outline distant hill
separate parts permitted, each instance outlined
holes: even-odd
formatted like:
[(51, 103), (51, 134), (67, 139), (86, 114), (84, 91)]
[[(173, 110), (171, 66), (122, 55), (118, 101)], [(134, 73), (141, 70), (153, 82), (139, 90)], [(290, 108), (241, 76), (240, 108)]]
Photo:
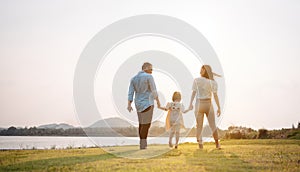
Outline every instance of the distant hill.
[(73, 126), (68, 124), (62, 123), (58, 124), (51, 124), (41, 125), (36, 128), (43, 129), (41, 128), (48, 129), (61, 129), (59, 128), (64, 129), (76, 128)]
[(110, 128), (108, 127), (113, 128), (122, 128), (133, 127), (133, 125), (132, 125), (128, 122), (127, 121), (120, 118), (115, 117), (113, 118), (109, 118), (101, 120), (100, 120), (96, 122), (90, 126), (88, 127), (91, 128)]

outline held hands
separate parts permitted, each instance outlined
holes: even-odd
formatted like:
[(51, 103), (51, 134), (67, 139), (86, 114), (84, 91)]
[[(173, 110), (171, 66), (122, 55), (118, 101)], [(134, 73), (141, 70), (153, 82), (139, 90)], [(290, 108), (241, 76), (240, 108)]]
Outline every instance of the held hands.
[(157, 104), (157, 108), (162, 110), (167, 111), (168, 109), (164, 107), (161, 107), (160, 101), (158, 99)]
[(189, 107), (187, 110), (183, 111), (183, 113), (187, 113), (189, 111), (193, 109), (193, 105), (191, 103)]
[(164, 107), (161, 107), (159, 104), (157, 108), (162, 110), (167, 111), (168, 109)]

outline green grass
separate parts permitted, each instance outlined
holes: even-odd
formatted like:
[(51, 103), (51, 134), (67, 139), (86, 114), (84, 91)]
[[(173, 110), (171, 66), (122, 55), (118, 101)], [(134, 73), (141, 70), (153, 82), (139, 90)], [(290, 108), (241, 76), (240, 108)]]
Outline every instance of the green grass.
[[(139, 151), (137, 146), (109, 147), (101, 149), (97, 148), (72, 149), (56, 150), (16, 150), (0, 151), (0, 171), (179, 171), (183, 172), (188, 171), (300, 171), (300, 140), (226, 140), (222, 142), (222, 150), (216, 150), (213, 143), (206, 143), (203, 150), (199, 150), (196, 144), (189, 143), (181, 144), (178, 149), (168, 149), (166, 145), (150, 145), (148, 150)], [(138, 158), (146, 158), (144, 159), (136, 159)]]

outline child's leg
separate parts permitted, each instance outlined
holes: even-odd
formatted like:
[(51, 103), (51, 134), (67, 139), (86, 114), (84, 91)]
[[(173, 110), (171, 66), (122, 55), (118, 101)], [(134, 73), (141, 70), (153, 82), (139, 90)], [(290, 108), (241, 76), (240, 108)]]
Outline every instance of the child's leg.
[(169, 147), (173, 147), (172, 140), (175, 133), (174, 126), (171, 126), (170, 130), (169, 141)]
[(178, 144), (180, 135), (180, 124), (177, 124), (175, 128), (176, 128), (176, 141), (175, 145), (177, 148)]

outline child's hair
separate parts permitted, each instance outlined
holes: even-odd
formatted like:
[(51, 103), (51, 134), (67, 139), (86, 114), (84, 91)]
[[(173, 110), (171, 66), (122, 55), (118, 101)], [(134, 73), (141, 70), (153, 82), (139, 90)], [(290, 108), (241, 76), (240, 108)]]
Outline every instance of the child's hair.
[(172, 97), (172, 101), (179, 100), (180, 101), (181, 100), (181, 96), (180, 92), (176, 92), (178, 91), (174, 92)]

